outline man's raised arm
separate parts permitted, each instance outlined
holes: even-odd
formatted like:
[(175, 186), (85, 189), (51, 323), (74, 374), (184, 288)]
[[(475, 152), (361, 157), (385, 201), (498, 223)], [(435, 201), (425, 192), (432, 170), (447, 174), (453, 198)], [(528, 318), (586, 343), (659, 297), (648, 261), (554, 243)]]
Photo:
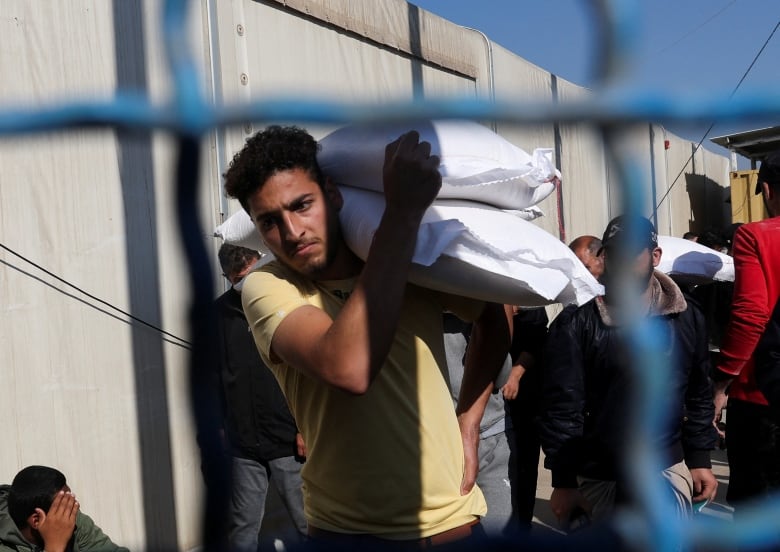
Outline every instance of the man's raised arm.
[[(441, 176), (438, 171), (439, 158), (430, 155), (431, 147), (428, 142), (419, 142), (419, 134), (412, 130), (387, 146), (385, 154), (384, 177), (385, 211), (373, 238), (373, 242), (357, 283), (339, 314), (333, 320), (321, 309), (303, 305), (287, 315), (276, 330), (271, 344), (273, 354), (288, 364), (329, 384), (355, 394), (365, 393), (385, 362), (399, 321), (408, 274), (422, 217), (441, 188)], [(327, 193), (338, 202), (341, 198), (333, 187)]]

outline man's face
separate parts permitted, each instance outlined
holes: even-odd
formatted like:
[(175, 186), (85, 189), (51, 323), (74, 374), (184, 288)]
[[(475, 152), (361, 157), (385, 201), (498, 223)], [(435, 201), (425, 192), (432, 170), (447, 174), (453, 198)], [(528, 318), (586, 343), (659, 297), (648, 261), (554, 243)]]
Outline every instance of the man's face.
[(780, 215), (780, 210), (778, 208), (776, 191), (767, 183), (762, 181), (761, 186), (761, 194), (766, 210), (770, 217), (774, 217)]
[(604, 270), (603, 257), (598, 255), (593, 254), (587, 246), (583, 246), (578, 248), (574, 251), (576, 255), (592, 275), (598, 280), (601, 276)]
[(303, 169), (290, 169), (273, 174), (248, 200), (249, 213), (265, 244), (278, 260), (297, 272), (315, 279), (328, 279), (329, 270), (340, 244), (340, 230), (337, 211), (341, 206), (341, 196), (329, 182), (324, 189)]
[(229, 274), (225, 274), (226, 279), (230, 282), (232, 286), (236, 286), (251, 270), (252, 268), (259, 259), (260, 258), (254, 258), (249, 260), (243, 268), (239, 270)]
[(604, 260), (604, 275), (605, 285), (609, 288), (611, 283), (614, 287), (615, 282), (610, 281), (613, 275), (617, 273), (619, 269), (619, 263), (629, 263), (623, 270), (627, 270), (626, 275), (631, 279), (630, 284), (638, 293), (642, 293), (648, 288), (654, 269), (659, 264), (661, 257), (661, 249), (657, 247), (653, 249), (646, 248), (636, 255), (629, 255), (625, 257), (615, 248), (606, 248), (602, 253)]

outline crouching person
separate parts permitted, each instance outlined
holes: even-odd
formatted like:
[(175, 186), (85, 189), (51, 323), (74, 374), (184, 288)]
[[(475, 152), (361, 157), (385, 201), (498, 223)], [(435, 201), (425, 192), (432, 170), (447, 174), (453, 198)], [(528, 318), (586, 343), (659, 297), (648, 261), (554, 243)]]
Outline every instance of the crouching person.
[(75, 495), (68, 486), (64, 475), (54, 468), (43, 466), (30, 466), (18, 472), (11, 485), (0, 485), (0, 552), (97, 552), (127, 552), (126, 548), (118, 546), (96, 525), (90, 517), (80, 511), (80, 506)]

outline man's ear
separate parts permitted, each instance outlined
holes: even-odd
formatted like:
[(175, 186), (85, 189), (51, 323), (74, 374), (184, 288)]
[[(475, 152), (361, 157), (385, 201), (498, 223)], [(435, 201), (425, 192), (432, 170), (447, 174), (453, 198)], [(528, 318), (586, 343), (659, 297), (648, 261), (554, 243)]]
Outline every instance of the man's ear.
[(773, 199), (775, 195), (775, 191), (769, 184), (769, 183), (765, 181), (761, 183), (761, 187), (763, 194), (767, 201), (769, 201)]
[(651, 255), (652, 255), (653, 267), (657, 267), (660, 263), (660, 262), (662, 255), (662, 249), (659, 247), (657, 247), (652, 250)]
[(40, 508), (36, 508), (32, 514), (27, 518), (27, 525), (33, 529), (37, 531), (38, 529), (45, 519), (46, 515), (44, 511)]
[(343, 198), (337, 186), (333, 182), (330, 177), (326, 177), (325, 182), (323, 189), (326, 196), (331, 205), (335, 208), (336, 211), (340, 211), (343, 206)]

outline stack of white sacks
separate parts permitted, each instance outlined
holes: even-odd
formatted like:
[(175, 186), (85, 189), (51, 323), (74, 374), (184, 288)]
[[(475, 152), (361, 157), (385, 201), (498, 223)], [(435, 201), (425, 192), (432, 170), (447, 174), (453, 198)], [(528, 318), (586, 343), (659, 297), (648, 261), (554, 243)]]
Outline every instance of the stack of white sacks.
[[(555, 190), (553, 178), (559, 175), (552, 162), (552, 150), (539, 148), (530, 155), (483, 126), (471, 121), (423, 121), (412, 123), (366, 127), (348, 126), (337, 130), (322, 139), (318, 159), (324, 173), (339, 185), (345, 203), (340, 213), (343, 232), (348, 245), (360, 258), (365, 259), (384, 208), (382, 170), (386, 145), (411, 128), (418, 130), (421, 139), (431, 143), (433, 153), (441, 158), (442, 188), (437, 198), (425, 214), (419, 232), (409, 280), (421, 286), (479, 299), (521, 306), (534, 306), (556, 303), (583, 304), (604, 290), (563, 242), (529, 221), (542, 213), (535, 206)], [(227, 242), (268, 253), (248, 215), (242, 211), (233, 215), (217, 228), (215, 234)]]
[[(529, 221), (542, 214), (536, 205), (556, 190), (552, 178), (560, 176), (552, 162), (552, 150), (539, 148), (530, 155), (483, 126), (471, 121), (421, 121), (413, 123), (365, 127), (348, 125), (323, 138), (318, 159), (324, 173), (339, 185), (345, 203), (340, 215), (344, 235), (349, 246), (360, 258), (365, 259), (384, 208), (382, 170), (386, 145), (411, 128), (415, 128), (441, 159), (442, 188), (437, 198), (425, 214), (419, 233), (409, 280), (418, 285), (465, 296), (518, 306), (536, 306), (558, 303), (580, 305), (603, 293), (603, 289), (565, 244)], [(668, 236), (659, 236), (659, 244), (663, 251), (660, 269), (680, 282), (698, 284), (716, 281), (734, 281), (733, 258), (690, 241)], [(265, 260), (272, 258), (248, 216), (243, 210), (233, 215), (215, 230), (215, 235), (227, 242), (261, 251)]]

